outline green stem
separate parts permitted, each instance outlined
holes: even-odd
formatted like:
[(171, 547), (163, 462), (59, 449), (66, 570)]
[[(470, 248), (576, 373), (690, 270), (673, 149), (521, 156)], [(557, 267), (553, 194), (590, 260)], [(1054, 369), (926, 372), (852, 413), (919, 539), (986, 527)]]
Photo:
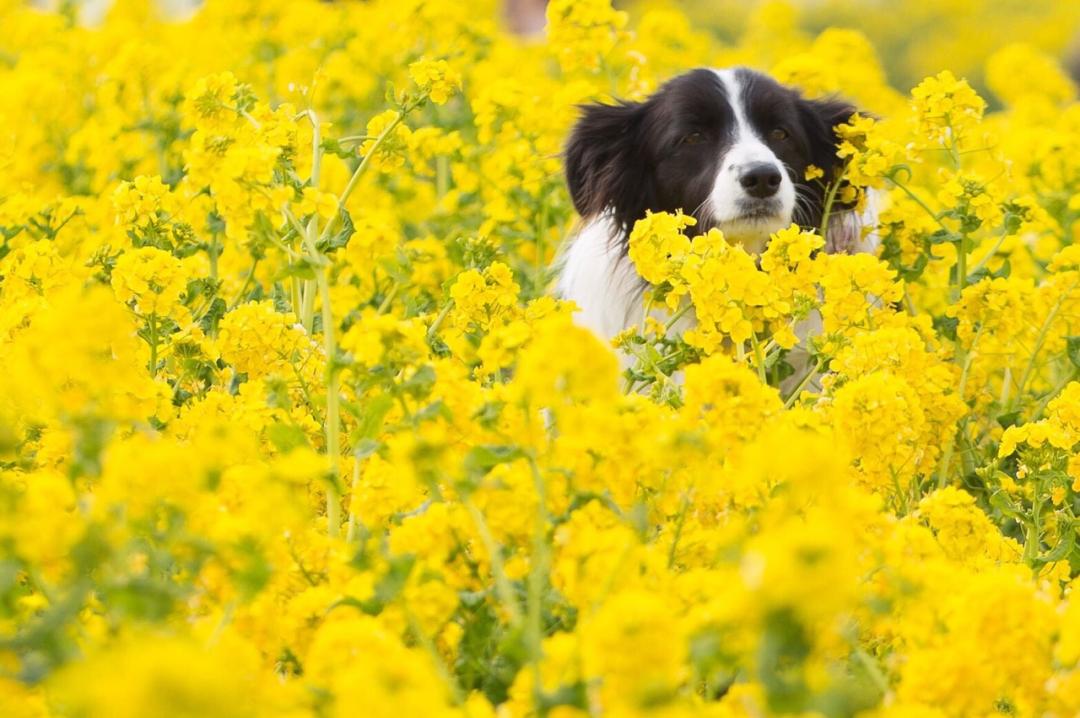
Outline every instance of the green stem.
[[(294, 261), (300, 258), (299, 254), (285, 243), (282, 239), (269, 235), (267, 237), (270, 243), (282, 250), (291, 261)], [(295, 230), (291, 230), (285, 237), (290, 240), (292, 233), (302, 234), (303, 230), (302, 227), (299, 231)]]
[(150, 344), (150, 372), (152, 377), (156, 377), (158, 358), (158, 344), (157, 323), (156, 312), (150, 315), (149, 322)]
[(1014, 400), (1021, 396), (1034, 369), (1036, 360), (1049, 332), (1051, 326), (1062, 306), (1065, 299), (1077, 286), (1078, 282), (1070, 286), (1059, 298), (1043, 323), (1037, 336), (1035, 345), (1030, 358), (1021, 377)]
[[(957, 350), (962, 353), (958, 358), (962, 363), (962, 370), (958, 388), (959, 399), (966, 403), (965, 399), (966, 385), (971, 365), (976, 355), (975, 348), (984, 329), (981, 324), (973, 338), (971, 347), (965, 351), (958, 345)], [(947, 445), (938, 471), (938, 489), (946, 488), (949, 469), (955, 449), (956, 440), (955, 435)], [(963, 432), (966, 434), (966, 424)]]
[(360, 178), (368, 167), (372, 158), (377, 154), (377, 150), (404, 119), (406, 114), (412, 108), (404, 108), (396, 114), (395, 118), (379, 135), (352, 175), (338, 199), (337, 212), (327, 223), (320, 239), (327, 239), (337, 219), (343, 212), (347, 201), (356, 187)]
[(819, 231), (822, 238), (827, 240), (827, 232), (832, 212), (832, 208), (837, 194), (842, 181), (842, 175), (830, 186), (826, 194), (823, 210), (822, 219), (822, 223)]
[(687, 303), (678, 310), (668, 321), (664, 326), (665, 334), (672, 329), (677, 322), (692, 309), (692, 303)]
[(357, 501), (356, 497), (360, 481), (360, 459), (354, 455), (354, 461), (350, 491), (350, 503), (346, 537), (346, 542), (351, 543), (354, 541), (359, 520), (357, 513)]
[(883, 696), (889, 693), (890, 687), (888, 682), (881, 670), (876, 661), (871, 657), (861, 648), (855, 648), (853, 654), (862, 665), (866, 671), (871, 680)]
[(316, 279), (305, 284), (303, 325), (310, 335), (313, 318), (315, 290), (317, 286), (321, 301), (322, 332), (327, 365), (325, 378), (327, 390), (325, 424), (326, 446), (330, 474), (326, 500), (327, 508), (328, 534), (336, 538), (340, 533), (340, 494), (338, 485), (340, 453), (340, 403), (339, 374), (337, 366), (336, 328), (332, 308), (329, 284), (328, 260), (319, 252), (314, 238), (317, 232), (317, 220), (314, 216), (310, 221), (303, 236), (304, 243), (310, 260), (316, 267)]
[[(673, 383), (672, 379), (662, 371), (658, 364), (639, 352), (635, 351), (633, 344), (626, 347), (635, 359), (634, 369), (642, 368), (651, 370), (655, 378), (653, 383), (660, 382), (663, 387), (671, 386)], [(635, 387), (637, 383), (635, 379), (628, 378), (624, 386), (624, 393), (630, 393)]]
[(764, 358), (759, 341), (757, 340), (756, 333), (752, 332), (750, 338), (751, 345), (754, 353), (756, 367), (759, 378), (763, 384), (768, 384), (764, 364)]
[[(315, 268), (316, 278), (305, 282), (300, 315), (301, 322), (308, 333), (312, 334), (316, 289), (320, 295), (323, 339), (327, 365), (325, 378), (327, 395), (326, 399), (325, 432), (329, 477), (326, 500), (328, 533), (332, 537), (339, 537), (341, 528), (341, 500), (339, 486), (340, 438), (340, 379), (337, 364), (336, 327), (332, 308), (329, 283), (329, 259), (318, 250), (321, 241), (328, 237), (337, 218), (341, 216), (347, 201), (377, 150), (403, 120), (410, 108), (403, 108), (382, 132), (353, 174), (337, 201), (337, 213), (327, 221), (320, 236), (317, 225), (317, 217), (312, 217), (306, 227), (300, 227), (300, 234), (307, 258)], [(321, 142), (317, 116), (309, 110), (309, 117), (313, 126), (312, 184), (317, 185), (321, 163)], [(299, 223), (286, 206), (286, 216), (296, 227)], [(350, 522), (350, 530), (354, 531), (354, 522)]]
[(954, 301), (959, 301), (963, 291), (967, 284), (967, 247), (968, 237), (965, 232), (960, 238), (956, 245), (957, 259), (956, 263), (957, 283), (955, 292)]
[(322, 310), (322, 327), (327, 365), (326, 372), (327, 393), (326, 424), (326, 440), (331, 478), (327, 494), (327, 508), (328, 532), (331, 537), (337, 537), (340, 532), (340, 498), (338, 486), (338, 465), (340, 458), (340, 451), (339, 374), (336, 363), (336, 351), (335, 328), (329, 289), (328, 273), (325, 267), (320, 267), (317, 273), (317, 280), (321, 298)]
[(437, 673), (444, 682), (451, 694), (451, 698), (454, 705), (461, 705), (464, 701), (461, 688), (450, 669), (446, 664), (444, 657), (439, 652), (432, 638), (427, 635), (416, 616), (410, 609), (406, 600), (400, 600), (400, 604), (409, 626), (417, 641), (427, 654)]
[(290, 277), (290, 299), (293, 312), (297, 322), (302, 322), (302, 317), (301, 296), (299, 284), (299, 280), (295, 277)]
[(543, 477), (533, 456), (529, 458), (534, 481), (537, 503), (531, 562), (527, 588), (527, 620), (525, 630), (527, 650), (533, 673), (533, 694), (534, 704), (538, 715), (543, 715), (544, 707), (540, 665), (542, 655), (541, 646), (543, 635), (542, 617), (543, 613), (543, 584), (547, 570), (548, 552), (547, 534), (548, 518), (546, 507), (546, 493)]
[(447, 299), (439, 313), (428, 329), (426, 335), (429, 340), (435, 337), (439, 329), (448, 315), (453, 305), (453, 299)]
[(219, 251), (218, 236), (215, 232), (212, 236), (207, 248), (209, 263), (209, 273), (210, 279), (216, 283), (218, 276), (218, 261)]
[(995, 244), (983, 258), (976, 263), (968, 273), (972, 275), (977, 274), (996, 254), (998, 250), (1009, 235), (1004, 227), (1002, 229), (1001, 235)]
[(785, 401), (784, 406), (785, 409), (790, 408), (795, 402), (801, 393), (817, 373), (821, 370), (824, 365), (824, 360), (820, 358), (815, 362), (815, 366), (809, 370)]
[(254, 277), (256, 270), (261, 258), (256, 256), (235, 299), (229, 304), (228, 308), (230, 311), (238, 305), (242, 300), (246, 291), (250, 285)]
[(256, 129), (261, 129), (261, 123), (251, 115), (248, 111), (244, 110), (239, 110), (239, 114), (245, 118)]
[(301, 315), (300, 314), (301, 323), (307, 333), (311, 335), (313, 331), (313, 327), (315, 296), (317, 288), (317, 280), (305, 280), (303, 284), (301, 295), (302, 296)]
[(951, 230), (944, 224), (940, 218), (925, 202), (906, 186), (891, 176), (885, 176), (895, 187), (900, 189), (913, 201), (919, 206), (943, 229), (951, 233)]
[(686, 517), (689, 507), (691, 503), (689, 489), (684, 495), (676, 521), (675, 532), (668, 554), (667, 567), (670, 571), (674, 566), (677, 555), (677, 547), (680, 540)]
[(448, 193), (450, 176), (449, 171), (449, 158), (444, 155), (440, 155), (436, 160), (436, 197), (440, 200)]
[[(332, 538), (339, 537), (341, 529), (341, 500), (339, 484), (340, 442), (340, 377), (337, 364), (336, 329), (329, 286), (329, 260), (318, 250), (318, 218), (314, 215), (300, 234), (309, 260), (316, 268), (316, 278), (305, 282), (301, 320), (309, 336), (313, 329), (315, 294), (316, 288), (320, 296), (323, 340), (326, 363), (325, 377), (326, 391), (325, 436), (329, 476), (326, 497), (328, 535)], [(309, 109), (308, 116), (313, 128), (312, 186), (318, 187), (321, 164), (321, 131), (316, 114)], [(355, 532), (354, 514), (350, 508), (349, 537)], [(286, 207), (286, 216), (296, 224), (300, 224)], [(358, 464), (354, 468), (354, 488), (357, 480)], [(325, 234), (333, 220), (331, 219), (323, 230)], [(345, 199), (339, 198), (339, 211)]]
[(351, 144), (359, 144), (373, 138), (368, 135), (351, 135), (349, 136), (345, 136), (338, 138), (337, 142), (340, 144), (350, 143)]
[(1074, 368), (1063, 377), (1038, 404), (1031, 417), (1031, 421), (1037, 421), (1042, 415), (1045, 410), (1048, 403), (1058, 396), (1063, 389), (1080, 375), (1080, 369)]
[(512, 626), (519, 626), (521, 622), (521, 613), (511, 585), (506, 575), (501, 553), (501, 548), (495, 540), (483, 515), (467, 495), (462, 501), (474, 523), (485, 549), (489, 554), (496, 595), (507, 614)]
[(400, 284), (396, 279), (377, 309), (377, 314), (384, 314), (389, 308), (393, 300), (400, 289)]
[(321, 127), (317, 116), (313, 109), (308, 109), (305, 113), (312, 125), (313, 139), (312, 143), (313, 147), (312, 151), (313, 155), (310, 181), (310, 185), (317, 188), (319, 186), (321, 169)]
[(543, 283), (543, 278), (547, 265), (545, 260), (546, 248), (546, 237), (548, 226), (548, 208), (546, 200), (541, 207), (539, 215), (535, 246), (535, 251), (536, 255), (534, 265), (535, 276), (534, 279), (534, 291), (540, 291)]
[[(1023, 557), (1026, 563), (1030, 563), (1038, 555), (1040, 542), (1039, 537), (1040, 532), (1039, 527), (1039, 521), (1042, 501), (1034, 500), (1032, 507), (1032, 515), (1031, 522), (1027, 524), (1025, 535), (1025, 543)], [(1036, 496), (1039, 496), (1039, 487), (1036, 487)]]

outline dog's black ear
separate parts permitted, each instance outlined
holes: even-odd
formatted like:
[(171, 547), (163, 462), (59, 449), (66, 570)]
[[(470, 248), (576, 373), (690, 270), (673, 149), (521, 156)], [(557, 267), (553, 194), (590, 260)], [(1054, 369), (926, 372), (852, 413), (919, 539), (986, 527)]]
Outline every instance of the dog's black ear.
[(826, 179), (832, 180), (842, 163), (835, 153), (841, 141), (835, 129), (837, 125), (846, 124), (858, 110), (847, 101), (831, 99), (800, 100), (799, 104), (804, 126), (807, 132), (811, 148), (812, 163), (826, 171)]
[(564, 154), (567, 183), (574, 206), (582, 217), (590, 218), (610, 209), (620, 225), (626, 226), (645, 213), (639, 206), (648, 202), (648, 176), (638, 142), (646, 106), (640, 103), (620, 103), (615, 105), (593, 104), (582, 106), (582, 114), (569, 137)]

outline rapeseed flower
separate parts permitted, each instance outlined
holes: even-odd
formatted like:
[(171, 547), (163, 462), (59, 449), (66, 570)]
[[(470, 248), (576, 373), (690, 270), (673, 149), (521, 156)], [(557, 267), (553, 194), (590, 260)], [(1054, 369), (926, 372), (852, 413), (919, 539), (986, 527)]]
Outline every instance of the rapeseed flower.
[[(188, 18), (164, 22), (137, 2), (118, 2), (99, 24), (0, 0), (0, 456), (0, 713), (5, 715), (438, 716), (850, 716), (1078, 715), (1080, 607), (1076, 594), (1080, 492), (1080, 199), (1080, 102), (1057, 58), (1080, 18), (1074, 4), (1040, 0), (989, 9), (976, 34), (964, 3), (901, 2), (887, 14), (846, 0), (806, 8), (775, 1), (702, 22), (694, 11), (649, 1), (624, 12), (605, 0), (549, 2), (546, 35), (522, 41), (501, 30), (497, 3), (208, 1)], [(645, 282), (638, 325), (617, 337), (615, 352), (572, 322), (573, 307), (548, 294), (551, 261), (575, 225), (559, 152), (583, 102), (640, 99), (689, 66), (757, 65), (811, 97), (841, 94), (865, 110), (840, 127), (837, 172), (806, 171), (833, 209), (878, 209), (875, 254), (828, 254), (822, 228), (781, 228), (757, 254), (683, 212), (649, 214), (630, 228), (629, 257)]]

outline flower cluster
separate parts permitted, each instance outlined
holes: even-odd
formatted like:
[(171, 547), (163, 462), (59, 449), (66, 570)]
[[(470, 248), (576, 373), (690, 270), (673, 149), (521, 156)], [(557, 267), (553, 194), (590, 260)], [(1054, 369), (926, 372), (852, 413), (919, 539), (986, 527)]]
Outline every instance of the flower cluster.
[[(891, 718), (1080, 715), (1080, 102), (1055, 58), (1080, 14), (1073, 2), (998, 3), (973, 34), (968, 3), (903, 0), (882, 11), (855, 1), (724, 3), (724, 15), (647, 1), (618, 11), (606, 0), (548, 2), (546, 37), (521, 40), (501, 30), (500, 2), (209, 0), (189, 17), (165, 21), (134, 0), (119, 0), (98, 24), (83, 25), (68, 2), (55, 14), (15, 0), (0, 0), (0, 590), (0, 716), (435, 716), (441, 718), (784, 716)], [(811, 169), (838, 223), (853, 204), (879, 209), (876, 254), (831, 254), (819, 228), (785, 227), (757, 253), (682, 213), (650, 213), (631, 229), (629, 256), (646, 283), (637, 324), (608, 347), (573, 322), (573, 307), (549, 295), (550, 266), (576, 225), (558, 153), (582, 102), (642, 97), (674, 73), (696, 65), (758, 65), (812, 97), (843, 93), (865, 110), (839, 129), (843, 177)]]

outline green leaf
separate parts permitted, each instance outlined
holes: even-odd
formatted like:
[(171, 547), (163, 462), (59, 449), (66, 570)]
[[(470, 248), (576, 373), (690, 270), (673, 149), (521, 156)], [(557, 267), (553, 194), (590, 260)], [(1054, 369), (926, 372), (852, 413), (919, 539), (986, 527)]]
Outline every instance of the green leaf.
[(501, 415), (502, 410), (505, 405), (505, 402), (487, 402), (472, 416), (472, 420), (484, 428), (489, 429), (493, 429)]
[(967, 280), (967, 284), (974, 284), (988, 278), (1007, 278), (1011, 273), (1011, 265), (1007, 257), (1003, 262), (1000, 268), (996, 271), (992, 271), (987, 267), (983, 267), (977, 271), (968, 275)]
[(415, 562), (415, 557), (411, 554), (402, 555), (388, 558), (388, 570), (375, 585), (374, 598), (382, 604), (386, 605), (395, 599), (404, 588)]
[(255, 596), (268, 583), (273, 572), (273, 568), (254, 539), (244, 538), (235, 547), (235, 561), (232, 566), (231, 573), (234, 583), (243, 598), (249, 599)]
[(387, 394), (378, 394), (364, 403), (359, 416), (357, 426), (353, 433), (357, 440), (374, 439), (382, 427), (384, 419), (393, 405), (393, 397)]
[(563, 684), (553, 691), (543, 691), (540, 696), (540, 703), (542, 711), (549, 711), (557, 707), (568, 706), (577, 708), (583, 711), (587, 709), (587, 696), (586, 685), (582, 680), (571, 684)]
[[(997, 490), (990, 494), (989, 500), (991, 505), (1005, 515), (1016, 520), (1021, 523), (1025, 522), (1025, 517), (1006, 492)], [(997, 472), (1007, 478), (1011, 478), (1001, 472)]]
[(383, 604), (376, 600), (372, 599), (366, 599), (362, 600), (351, 596), (347, 596), (335, 602), (330, 606), (329, 610), (335, 609), (341, 606), (347, 606), (356, 608), (366, 615), (378, 615), (383, 610)]
[(927, 241), (931, 244), (941, 244), (954, 243), (960, 239), (960, 236), (954, 233), (944, 229), (939, 229), (928, 236)]
[(339, 230), (328, 238), (318, 241), (316, 245), (320, 252), (327, 254), (331, 253), (347, 245), (351, 237), (355, 232), (355, 228), (350, 215), (344, 208), (340, 212), (341, 221)]
[(518, 446), (504, 445), (480, 445), (472, 448), (466, 455), (463, 464), (468, 473), (475, 476), (481, 476), (487, 473), (492, 468), (500, 464), (513, 461), (524, 456), (524, 452)]
[(413, 419), (420, 422), (429, 420), (440, 417), (449, 419), (451, 415), (448, 408), (440, 399), (426, 406), (414, 413)]
[(1072, 336), (1066, 338), (1066, 352), (1069, 359), (1072, 364), (1080, 369), (1080, 336)]
[(365, 439), (356, 443), (353, 450), (353, 455), (356, 459), (361, 460), (369, 457), (377, 452), (382, 443), (369, 439)]
[(1076, 532), (1074, 527), (1071, 522), (1060, 528), (1061, 539), (1053, 549), (1037, 558), (1035, 563), (1039, 566), (1065, 559), (1071, 552), (1075, 544), (1076, 538)]
[(417, 398), (423, 397), (430, 393), (431, 389), (434, 385), (436, 378), (436, 374), (434, 368), (429, 365), (424, 365), (416, 371), (402, 384), (402, 388), (410, 395)]
[(331, 138), (324, 138), (321, 144), (321, 148), (327, 153), (335, 155), (343, 159), (350, 160), (356, 157), (356, 151), (350, 147), (346, 147), (336, 140)]
[(959, 320), (957, 317), (940, 316), (935, 316), (932, 321), (935, 331), (941, 335), (953, 341), (957, 341), (957, 331)]
[(213, 334), (220, 319), (227, 313), (228, 308), (225, 301), (220, 297), (215, 297), (203, 316), (198, 320), (200, 326), (207, 334)]
[(999, 415), (996, 419), (997, 423), (1004, 429), (1006, 429), (1017, 424), (1021, 417), (1021, 411), (1017, 410), (1017, 411), (1010, 412)]
[(1004, 215), (1003, 228), (1007, 235), (1014, 235), (1018, 233), (1022, 225), (1023, 217), (1012, 211), (1006, 211)]
[(267, 437), (274, 446), (282, 453), (287, 453), (294, 449), (308, 445), (307, 437), (299, 427), (292, 425), (281, 423), (274, 423), (267, 430)]
[(314, 265), (306, 259), (301, 258), (285, 266), (278, 275), (277, 279), (283, 279), (291, 277), (306, 280), (314, 280), (316, 276)]

